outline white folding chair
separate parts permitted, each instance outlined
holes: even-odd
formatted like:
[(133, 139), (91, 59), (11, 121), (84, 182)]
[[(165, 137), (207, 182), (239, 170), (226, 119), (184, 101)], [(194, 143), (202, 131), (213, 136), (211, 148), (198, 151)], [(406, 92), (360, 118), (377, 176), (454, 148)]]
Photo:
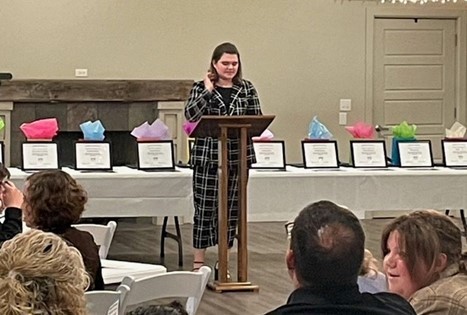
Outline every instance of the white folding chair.
[(95, 242), (99, 247), (99, 255), (101, 259), (105, 259), (107, 256), (117, 225), (116, 221), (110, 221), (107, 225), (89, 224), (77, 224), (73, 226), (79, 230), (86, 231), (90, 233), (93, 237)]
[(122, 304), (129, 290), (130, 290), (128, 286), (124, 285), (120, 285), (116, 291), (93, 291), (85, 292), (86, 303), (86, 307), (89, 315), (106, 315), (110, 313), (109, 311), (117, 306), (118, 306), (118, 315), (124, 315), (123, 305)]
[(202, 266), (197, 272), (183, 271), (174, 271), (139, 279), (131, 277), (125, 277), (122, 281), (122, 285), (127, 285), (130, 289), (121, 305), (124, 312), (126, 307), (157, 299), (168, 298), (188, 298), (185, 307), (189, 315), (195, 315), (206, 287), (211, 272), (211, 268), (207, 266)]

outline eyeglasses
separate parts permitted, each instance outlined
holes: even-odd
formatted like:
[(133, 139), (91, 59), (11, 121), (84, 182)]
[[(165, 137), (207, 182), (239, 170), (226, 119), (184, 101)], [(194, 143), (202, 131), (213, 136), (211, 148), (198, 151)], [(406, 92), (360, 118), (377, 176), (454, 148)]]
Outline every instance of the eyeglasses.
[(287, 222), (285, 225), (285, 228), (287, 237), (290, 241), (291, 237), (292, 230), (294, 226), (294, 222), (292, 220), (291, 222)]

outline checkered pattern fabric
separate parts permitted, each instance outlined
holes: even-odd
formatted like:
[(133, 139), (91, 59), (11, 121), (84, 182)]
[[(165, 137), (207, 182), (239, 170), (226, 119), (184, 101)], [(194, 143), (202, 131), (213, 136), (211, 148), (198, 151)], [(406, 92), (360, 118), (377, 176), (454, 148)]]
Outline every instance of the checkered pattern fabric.
[[(215, 89), (211, 92), (205, 89), (203, 81), (196, 82), (191, 90), (189, 98), (185, 107), (185, 115), (188, 121), (197, 121), (204, 115), (224, 116), (247, 115), (262, 115), (257, 93), (252, 83), (246, 80), (242, 80), (241, 84), (237, 84), (232, 87), (231, 104), (225, 104), (221, 94)], [(218, 160), (218, 139), (209, 137), (207, 138), (196, 138), (192, 149), (190, 165), (208, 166), (213, 164), (217, 166)], [(238, 139), (231, 139), (228, 141), (229, 161), (229, 166), (233, 166), (238, 165), (239, 143)], [(247, 158), (248, 164), (254, 163), (255, 159), (252, 142), (250, 140), (247, 149)]]
[[(218, 176), (217, 172), (218, 160), (218, 138), (196, 138), (191, 151), (190, 164), (194, 167), (193, 178), (193, 190), (195, 211), (194, 215), (193, 236), (193, 247), (198, 248), (205, 248), (216, 245), (218, 241)], [(224, 116), (247, 115), (262, 115), (257, 93), (252, 83), (243, 79), (239, 84), (235, 84), (231, 90), (230, 104), (226, 104), (221, 94), (215, 88), (211, 93), (206, 89), (203, 81), (195, 82), (185, 108), (185, 115), (188, 121), (198, 121), (204, 115)], [(229, 186), (228, 206), (229, 210), (228, 231), (228, 237), (229, 247), (232, 247), (236, 231), (238, 216), (238, 176), (237, 167), (239, 160), (239, 141), (235, 139), (229, 139), (227, 144), (228, 148)], [(255, 162), (255, 157), (252, 143), (250, 139), (247, 149), (247, 163), (250, 165)]]
[[(194, 213), (193, 236), (193, 246), (196, 248), (205, 248), (215, 246), (218, 242), (218, 178), (217, 167), (203, 167), (195, 166), (193, 172), (193, 189), (195, 213)], [(233, 242), (235, 237), (238, 218), (238, 174), (236, 169), (229, 170), (229, 186), (228, 207), (229, 211), (228, 216), (228, 239), (229, 247), (233, 247)]]

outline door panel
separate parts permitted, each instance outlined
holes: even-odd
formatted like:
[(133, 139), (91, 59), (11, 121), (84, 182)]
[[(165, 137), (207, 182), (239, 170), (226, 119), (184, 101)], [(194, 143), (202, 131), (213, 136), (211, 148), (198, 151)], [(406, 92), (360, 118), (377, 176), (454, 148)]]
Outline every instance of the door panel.
[[(438, 161), (442, 158), (440, 139), (444, 138), (445, 128), (449, 128), (455, 120), (455, 83), (456, 78), (455, 37), (456, 21), (447, 19), (391, 19), (375, 18), (373, 93), (374, 97), (373, 120), (376, 124), (389, 127), (400, 123), (405, 120), (410, 124), (417, 124), (417, 139), (431, 139), (434, 157)], [(391, 137), (390, 133), (386, 133), (387, 145), (390, 153)]]

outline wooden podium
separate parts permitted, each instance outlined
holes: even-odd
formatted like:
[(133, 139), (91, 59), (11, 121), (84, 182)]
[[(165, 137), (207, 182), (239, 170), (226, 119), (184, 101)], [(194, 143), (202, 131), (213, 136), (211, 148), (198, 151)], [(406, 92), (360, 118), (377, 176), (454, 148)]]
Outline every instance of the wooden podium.
[[(258, 291), (259, 287), (248, 282), (248, 260), (247, 237), (247, 181), (248, 177), (247, 150), (248, 139), (254, 136), (259, 136), (269, 125), (275, 117), (274, 115), (264, 115), (260, 116), (203, 116), (190, 136), (201, 138), (208, 137), (218, 138), (220, 142), (219, 147), (219, 197), (218, 220), (219, 224), (218, 229), (218, 258), (219, 278), (218, 280), (208, 284), (209, 288), (217, 292), (236, 291)], [(238, 248), (238, 264), (237, 281), (233, 279), (229, 282), (227, 278), (228, 263), (227, 259), (228, 247), (228, 154), (227, 139), (232, 138), (240, 139), (239, 144), (239, 164), (238, 174), (239, 178), (238, 197), (238, 230), (237, 234)]]

